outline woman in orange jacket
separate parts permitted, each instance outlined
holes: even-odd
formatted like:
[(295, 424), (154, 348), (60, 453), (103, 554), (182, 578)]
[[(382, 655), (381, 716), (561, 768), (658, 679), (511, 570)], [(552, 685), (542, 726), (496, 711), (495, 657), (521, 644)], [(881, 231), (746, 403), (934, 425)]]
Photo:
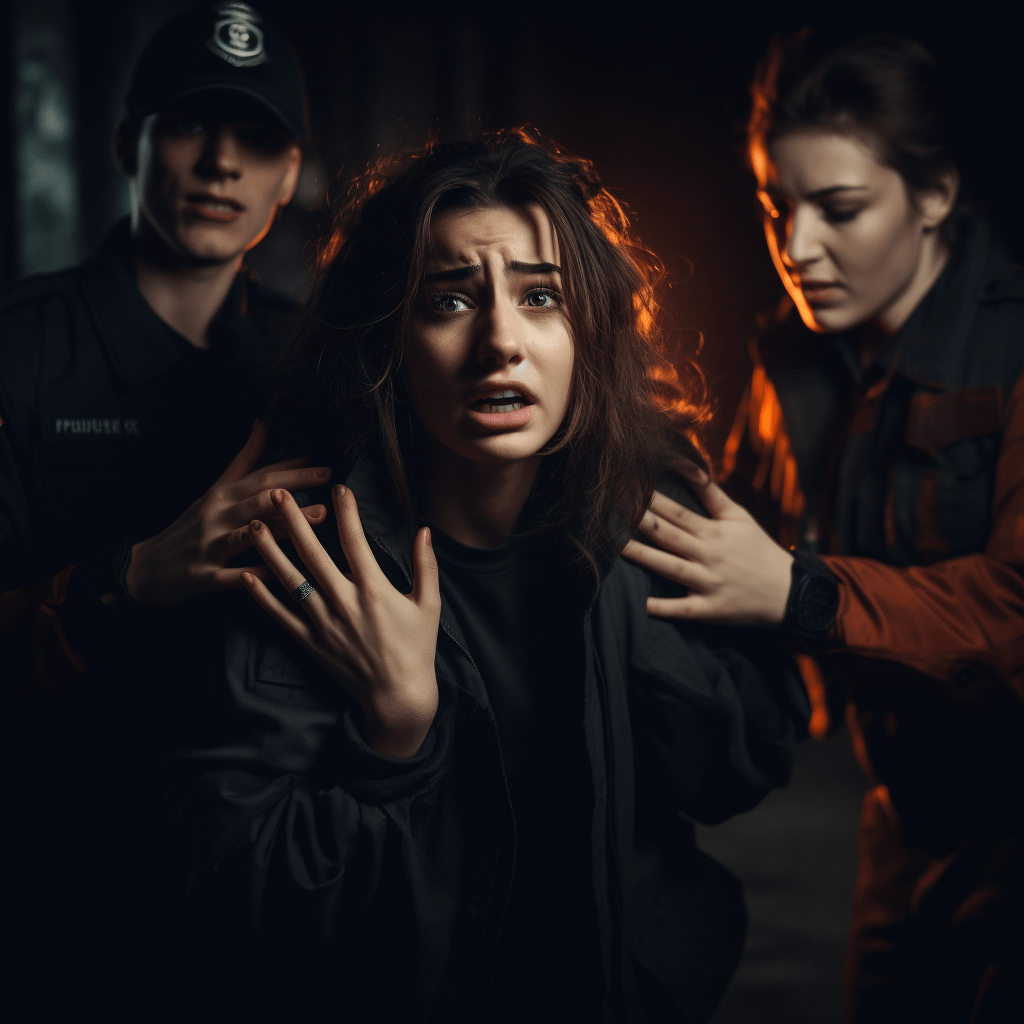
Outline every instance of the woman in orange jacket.
[(1024, 802), (1024, 388), (1024, 280), (983, 221), (959, 198), (959, 174), (950, 146), (943, 81), (935, 61), (921, 45), (892, 35), (873, 36), (827, 51), (803, 33), (771, 49), (756, 76), (748, 139), (769, 251), (788, 294), (752, 348), (754, 371), (722, 460), (731, 498), (697, 471), (710, 523), (657, 495), (642, 528), (650, 544), (633, 542), (625, 554), (687, 588), (684, 596), (652, 600), (650, 612), (717, 622), (778, 627), (803, 655), (804, 676), (817, 706), (811, 729), (823, 733), (841, 706), (872, 784), (862, 811), (853, 926), (848, 959), (847, 1021), (961, 1021), (1021, 1019), (1021, 815)]

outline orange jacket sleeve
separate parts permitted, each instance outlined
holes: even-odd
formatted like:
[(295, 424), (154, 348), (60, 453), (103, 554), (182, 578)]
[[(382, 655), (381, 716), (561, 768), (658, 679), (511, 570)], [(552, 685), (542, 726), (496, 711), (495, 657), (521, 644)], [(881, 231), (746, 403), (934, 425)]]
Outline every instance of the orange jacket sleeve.
[(867, 558), (826, 556), (824, 560), (840, 580), (840, 604), (837, 619), (837, 639), (843, 650), (898, 662), (946, 681), (967, 663), (984, 664), (994, 669), (1024, 701), (1024, 376), (1017, 383), (1006, 407), (1006, 422), (993, 495), (993, 530), (984, 552), (934, 563), (925, 567), (895, 568)]

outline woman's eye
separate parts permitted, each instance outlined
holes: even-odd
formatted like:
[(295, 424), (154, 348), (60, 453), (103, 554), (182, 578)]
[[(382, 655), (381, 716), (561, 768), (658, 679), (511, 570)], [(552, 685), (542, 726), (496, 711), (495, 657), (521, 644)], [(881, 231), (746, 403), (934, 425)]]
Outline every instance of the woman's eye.
[(558, 294), (552, 290), (544, 289), (538, 289), (527, 294), (524, 299), (524, 304), (533, 308), (551, 308), (559, 305), (561, 298)]
[(438, 293), (431, 296), (430, 302), (435, 312), (446, 314), (467, 311), (471, 308), (466, 299), (457, 295), (444, 293)]
[(860, 208), (848, 209), (835, 209), (826, 207), (823, 211), (826, 220), (832, 223), (845, 223), (851, 221), (861, 212)]

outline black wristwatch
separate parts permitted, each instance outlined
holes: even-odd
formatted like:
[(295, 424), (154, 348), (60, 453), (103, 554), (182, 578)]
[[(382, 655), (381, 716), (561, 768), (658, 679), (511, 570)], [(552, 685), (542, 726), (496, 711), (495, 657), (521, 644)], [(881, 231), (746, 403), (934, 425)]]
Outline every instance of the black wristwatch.
[(792, 580), (787, 603), (783, 627), (796, 650), (808, 653), (820, 651), (826, 646), (835, 621), (839, 602), (838, 580), (825, 563), (818, 558), (805, 552), (795, 552), (791, 571)]

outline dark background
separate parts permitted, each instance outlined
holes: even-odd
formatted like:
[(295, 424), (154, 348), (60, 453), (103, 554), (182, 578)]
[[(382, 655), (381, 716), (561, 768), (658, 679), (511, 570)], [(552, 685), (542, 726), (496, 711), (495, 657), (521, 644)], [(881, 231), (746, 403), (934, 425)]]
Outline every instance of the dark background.
[[(750, 72), (771, 35), (809, 25), (850, 36), (881, 29), (899, 31), (925, 41), (947, 69), (955, 86), (961, 123), (961, 164), (966, 183), (1019, 259), (1024, 252), (1024, 205), (1020, 200), (1020, 41), (1006, 18), (1011, 5), (859, 4), (654, 6), (629, 0), (601, 7), (538, 2), (480, 5), (327, 4), (273, 1), (254, 4), (293, 42), (306, 68), (313, 129), (298, 197), (248, 261), (269, 285), (302, 296), (309, 256), (333, 194), (378, 151), (421, 145), (432, 132), (443, 139), (464, 137), (475, 129), (530, 123), (566, 149), (593, 160), (607, 186), (629, 208), (642, 241), (662, 257), (670, 274), (663, 299), (681, 353), (697, 352), (718, 411), (709, 442), (719, 446), (748, 370), (746, 346), (756, 312), (774, 305), (782, 291), (766, 253), (741, 148)], [(127, 209), (127, 190), (111, 159), (111, 139), (132, 64), (145, 41), (165, 18), (192, 5), (171, 0), (0, 0), (0, 282), (78, 262)], [(842, 949), (853, 877), (855, 813), (863, 784), (843, 735), (801, 748), (794, 785), (731, 824), (702, 832), (702, 842), (744, 878), (753, 916), (747, 954), (716, 1024), (839, 1021)]]
[[(1021, 68), (1018, 37), (996, 5), (974, 3), (938, 12), (935, 4), (652, 5), (626, 0), (615, 6), (568, 5), (556, 2), (480, 5), (346, 4), (267, 0), (257, 6), (293, 42), (306, 68), (313, 128), (300, 195), (249, 261), (267, 283), (299, 295), (306, 280), (302, 256), (319, 225), (329, 184), (334, 192), (380, 148), (418, 146), (433, 132), (443, 139), (463, 137), (475, 128), (530, 123), (565, 148), (594, 161), (606, 185), (629, 206), (642, 241), (661, 256), (670, 272), (664, 300), (681, 352), (690, 353), (704, 337), (701, 361), (722, 414), (712, 429), (714, 444), (730, 417), (746, 367), (745, 344), (756, 312), (773, 305), (781, 291), (765, 251), (741, 148), (749, 76), (770, 35), (807, 26), (850, 35), (886, 28), (912, 35), (929, 45), (953, 77), (961, 111), (964, 177), (1016, 253), (1024, 236), (1024, 207), (1019, 200)], [(75, 263), (127, 208), (127, 188), (112, 164), (110, 141), (132, 65), (145, 40), (167, 16), (193, 5), (175, 0), (0, 0), (0, 38), (10, 40), (0, 57), (4, 146), (0, 172), (0, 280)]]

